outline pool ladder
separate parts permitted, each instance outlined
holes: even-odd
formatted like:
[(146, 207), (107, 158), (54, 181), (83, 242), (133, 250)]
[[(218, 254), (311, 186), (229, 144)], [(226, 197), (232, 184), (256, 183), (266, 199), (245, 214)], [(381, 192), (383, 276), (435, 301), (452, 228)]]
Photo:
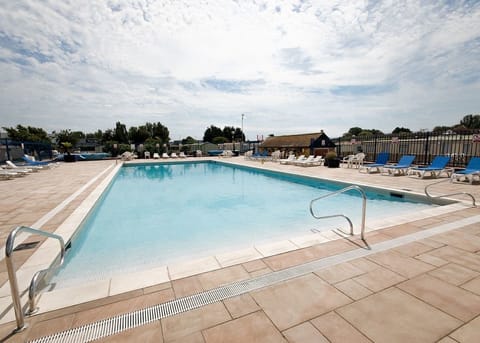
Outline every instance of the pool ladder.
[(7, 239), (5, 249), (5, 258), (13, 303), (17, 326), (14, 332), (19, 332), (24, 330), (26, 326), (22, 309), (15, 267), (13, 261), (13, 253), (15, 250), (15, 239), (18, 233), (22, 232), (26, 232), (58, 240), (61, 250), (60, 255), (60, 259), (56, 259), (54, 264), (48, 268), (39, 271), (34, 274), (28, 288), (28, 301), (29, 307), (26, 313), (28, 315), (36, 313), (38, 309), (36, 306), (36, 296), (39, 280), (47, 274), (63, 264), (65, 252), (65, 246), (63, 238), (58, 235), (44, 231), (24, 226), (20, 226), (11, 231)]
[(451, 179), (445, 179), (427, 185), (425, 186), (424, 191), (427, 197), (433, 202), (437, 199), (444, 198), (457, 195), (465, 195), (470, 197), (472, 201), (472, 206), (476, 208), (476, 200), (474, 196), (470, 193), (466, 192), (459, 192), (447, 194), (445, 194), (437, 196), (432, 196), (428, 191), (429, 188), (434, 185), (448, 181), (452, 182), (451, 181)]
[(352, 185), (342, 189), (322, 196), (311, 200), (310, 205), (310, 212), (313, 217), (317, 219), (324, 219), (337, 217), (341, 217), (345, 218), (348, 222), (350, 227), (350, 235), (354, 235), (352, 222), (349, 217), (348, 217), (343, 214), (338, 214), (322, 216), (317, 216), (314, 212), (313, 208), (313, 204), (318, 201), (329, 197), (338, 195), (346, 192), (350, 190), (356, 190), (361, 194), (362, 198), (362, 211), (361, 234), (361, 239), (365, 242), (365, 234), (364, 236), (365, 229), (366, 207), (367, 198), (364, 190), (360, 187), (356, 185)]

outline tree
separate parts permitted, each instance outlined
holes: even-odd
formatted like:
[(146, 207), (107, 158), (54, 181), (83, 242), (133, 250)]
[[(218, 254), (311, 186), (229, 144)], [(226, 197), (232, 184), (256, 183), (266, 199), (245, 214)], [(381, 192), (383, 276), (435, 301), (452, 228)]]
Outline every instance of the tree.
[(113, 136), (113, 140), (119, 143), (127, 144), (129, 142), (128, 139), (128, 133), (125, 125), (120, 122), (117, 122), (114, 131)]
[(440, 133), (445, 132), (452, 129), (452, 127), (448, 126), (436, 126), (433, 128), (433, 132), (436, 133)]
[(410, 129), (402, 127), (396, 127), (392, 132), (392, 134), (403, 134), (412, 133), (412, 131)]
[(27, 141), (36, 142), (45, 142), (49, 140), (47, 133), (41, 128), (31, 127), (32, 126), (25, 127), (21, 125), (17, 125), (16, 128), (10, 127), (3, 127), (8, 134), (9, 138), (15, 141), (19, 141), (23, 142)]
[(73, 132), (70, 130), (63, 130), (56, 134), (57, 138), (57, 142), (58, 142), (65, 147), (65, 143), (69, 143), (72, 145), (70, 146), (75, 146), (77, 143), (80, 137), (79, 138), (78, 132)]
[(230, 140), (222, 136), (217, 136), (212, 139), (211, 143), (216, 144), (223, 144), (229, 142), (231, 142), (231, 138)]
[(460, 125), (463, 125), (465, 128), (470, 129), (480, 129), (480, 114), (472, 115), (474, 114), (471, 114), (464, 116), (462, 120), (460, 121)]
[(210, 126), (210, 127), (206, 129), (204, 133), (203, 140), (205, 142), (213, 142), (213, 139), (216, 137), (223, 137), (223, 131), (219, 128), (213, 125)]
[(193, 137), (189, 136), (183, 139), (182, 140), (182, 144), (193, 144), (197, 142)]

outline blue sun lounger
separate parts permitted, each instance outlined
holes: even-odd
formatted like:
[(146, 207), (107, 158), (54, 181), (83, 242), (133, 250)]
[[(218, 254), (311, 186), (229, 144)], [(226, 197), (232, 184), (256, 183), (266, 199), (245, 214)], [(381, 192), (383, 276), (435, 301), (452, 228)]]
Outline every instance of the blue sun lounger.
[(361, 171), (364, 170), (368, 173), (377, 173), (381, 171), (380, 168), (386, 165), (388, 161), (389, 157), (389, 153), (387, 152), (383, 152), (379, 153), (375, 162), (373, 163), (366, 163), (360, 166), (359, 171), (359, 172), (363, 172)]
[(447, 176), (450, 176), (451, 168), (445, 169), (450, 160), (450, 156), (436, 156), (432, 161), (430, 165), (425, 167), (415, 167), (410, 169), (408, 173), (409, 175), (413, 174), (419, 177), (423, 178), (428, 175), (433, 178), (437, 178), (443, 172), (447, 173)]
[(469, 181), (470, 184), (472, 184), (476, 176), (479, 182), (480, 180), (480, 157), (472, 157), (464, 170), (454, 172), (452, 175), (452, 180), (462, 181), (461, 180), (461, 178), (464, 177), (464, 181)]
[(395, 176), (406, 175), (406, 173), (411, 166), (415, 158), (415, 155), (403, 155), (399, 161), (396, 165), (386, 165), (382, 167), (382, 174), (387, 175)]

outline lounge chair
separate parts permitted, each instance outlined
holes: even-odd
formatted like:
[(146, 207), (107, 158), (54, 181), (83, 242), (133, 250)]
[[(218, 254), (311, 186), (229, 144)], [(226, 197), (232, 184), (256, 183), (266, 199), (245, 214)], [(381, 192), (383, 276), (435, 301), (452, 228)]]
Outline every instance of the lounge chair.
[(178, 158), (177, 154), (174, 152), (172, 152), (170, 156), (172, 158)]
[(4, 180), (9, 179), (15, 178), (16, 177), (20, 177), (26, 175), (26, 173), (21, 173), (15, 172), (11, 170), (3, 169), (3, 167), (0, 167), (0, 178)]
[[(161, 157), (164, 159), (167, 159), (171, 157), (167, 154), (167, 153), (163, 152)], [(155, 153), (154, 155), (154, 158), (160, 158), (158, 154), (156, 155), (159, 157), (155, 157)]]
[(288, 164), (290, 162), (294, 162), (296, 159), (294, 154), (290, 154), (286, 159), (281, 159), (279, 160), (280, 164)]
[(479, 180), (480, 182), (480, 157), (472, 157), (464, 170), (457, 171), (452, 174), (451, 178), (452, 182), (454, 180), (461, 181), (462, 177), (465, 179), (462, 181), (468, 181), (471, 185), (476, 177), (478, 182)]
[(362, 165), (366, 155), (362, 152), (361, 152), (354, 155), (349, 155), (343, 159), (342, 160), (341, 162), (347, 164), (347, 168), (351, 168), (355, 165), (357, 169), (358, 168)]
[(180, 152), (178, 157), (181, 158), (186, 158), (187, 157), (183, 151)]
[(145, 151), (144, 154), (144, 158), (146, 159), (150, 159), (150, 152), (149, 151)]
[(302, 162), (298, 162), (297, 166), (298, 165), (299, 165), (303, 167), (307, 167), (318, 166), (322, 165), (324, 162), (325, 161), (323, 157), (319, 155), (310, 160), (308, 160), (308, 159)]
[(299, 161), (295, 161), (294, 164), (295, 165), (300, 166), (304, 164), (306, 164), (313, 161), (314, 157), (314, 155), (311, 155), (306, 158)]
[(367, 172), (365, 173), (377, 173), (382, 172), (380, 168), (387, 164), (389, 157), (389, 153), (387, 152), (383, 152), (379, 153), (375, 162), (373, 163), (369, 163), (361, 165), (358, 172), (362, 172), (363, 169)]
[(32, 159), (27, 155), (25, 155), (21, 158), (25, 161), (25, 166), (29, 167), (34, 166), (39, 169), (56, 167), (57, 166), (59, 165), (58, 162), (56, 163), (47, 162), (43, 161), (36, 161)]
[(442, 173), (446, 173), (449, 178), (451, 173), (451, 169), (445, 168), (450, 160), (450, 156), (436, 156), (428, 166), (424, 167), (417, 167), (411, 168), (408, 172), (409, 175), (415, 175), (423, 179), (427, 176), (434, 178), (439, 177)]
[(40, 168), (31, 167), (25, 168), (27, 167), (22, 167), (18, 166), (11, 161), (9, 160), (6, 161), (7, 167), (8, 168), (14, 170), (15, 172), (28, 173), (34, 172), (38, 172)]
[(291, 161), (287, 161), (287, 162), (283, 164), (293, 165), (297, 164), (297, 163), (302, 161), (306, 159), (305, 155), (300, 155), (299, 157)]
[(415, 158), (415, 155), (405, 155), (400, 158), (399, 162), (395, 165), (386, 165), (382, 167), (382, 174), (385, 175), (397, 176), (406, 175), (407, 172), (411, 166)]

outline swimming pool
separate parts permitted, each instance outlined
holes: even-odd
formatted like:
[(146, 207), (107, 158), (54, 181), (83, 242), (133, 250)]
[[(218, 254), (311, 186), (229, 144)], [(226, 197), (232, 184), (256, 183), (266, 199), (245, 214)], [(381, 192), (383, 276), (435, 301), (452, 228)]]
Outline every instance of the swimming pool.
[[(108, 278), (116, 274), (149, 269), (155, 266), (164, 265), (188, 258), (211, 255), (272, 241), (337, 227), (346, 227), (346, 221), (340, 218), (321, 221), (313, 219), (309, 212), (309, 204), (312, 199), (345, 186), (316, 179), (213, 162), (185, 162), (181, 163), (128, 165), (121, 168), (110, 186), (85, 221), (71, 244), (63, 266), (52, 281), (59, 287), (66, 287), (84, 281)], [(379, 193), (368, 191), (367, 221), (429, 208), (433, 205), (413, 201), (391, 195), (387, 192)], [(325, 214), (344, 213), (351, 217), (355, 226), (359, 226), (361, 211), (361, 199), (357, 192), (349, 192), (322, 202), (317, 209)]]

